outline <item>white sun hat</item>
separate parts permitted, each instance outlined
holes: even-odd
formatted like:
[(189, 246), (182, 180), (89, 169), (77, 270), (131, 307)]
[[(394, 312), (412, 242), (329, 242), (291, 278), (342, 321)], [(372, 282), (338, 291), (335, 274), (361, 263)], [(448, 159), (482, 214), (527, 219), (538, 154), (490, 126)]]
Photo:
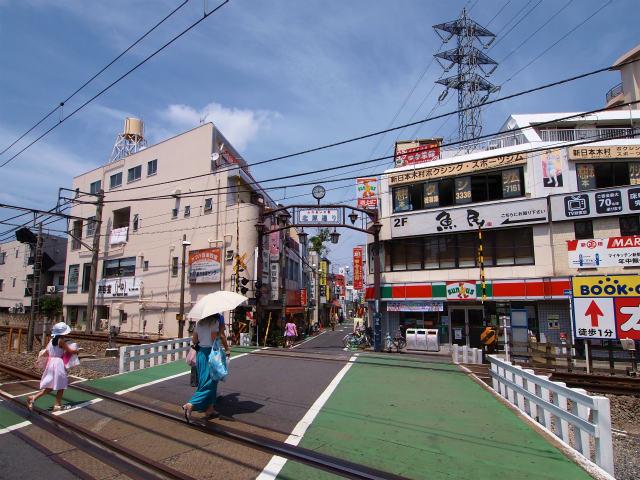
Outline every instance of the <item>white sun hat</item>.
[(52, 327), (51, 331), (51, 335), (54, 336), (59, 336), (66, 335), (71, 332), (71, 328), (64, 322), (59, 322)]

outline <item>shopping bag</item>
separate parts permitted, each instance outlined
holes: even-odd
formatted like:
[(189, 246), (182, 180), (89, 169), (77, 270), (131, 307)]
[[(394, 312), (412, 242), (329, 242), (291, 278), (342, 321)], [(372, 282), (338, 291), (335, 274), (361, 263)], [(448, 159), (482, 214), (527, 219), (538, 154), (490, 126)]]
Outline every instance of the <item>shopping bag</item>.
[[(62, 359), (63, 359), (63, 363), (66, 369), (70, 369), (81, 364), (80, 363), (77, 353), (71, 353), (64, 351)], [(68, 346), (76, 351), (77, 345), (74, 343), (69, 343)]]
[(190, 347), (185, 360), (187, 364), (188, 365), (192, 367), (196, 365), (196, 357), (197, 353), (195, 349), (192, 347)]
[(47, 364), (49, 355), (47, 350), (46, 348), (41, 350), (40, 351), (37, 358), (35, 362), (35, 366), (37, 369), (44, 370)]
[(215, 381), (224, 381), (228, 373), (226, 355), (221, 348), (219, 340), (217, 340), (212, 347), (211, 352), (208, 359), (210, 368), (210, 377)]

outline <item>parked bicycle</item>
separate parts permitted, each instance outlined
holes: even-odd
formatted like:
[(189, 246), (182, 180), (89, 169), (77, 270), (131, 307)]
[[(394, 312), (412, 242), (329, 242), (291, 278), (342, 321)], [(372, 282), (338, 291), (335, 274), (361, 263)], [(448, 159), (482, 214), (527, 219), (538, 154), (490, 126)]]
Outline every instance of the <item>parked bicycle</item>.
[(390, 353), (394, 347), (398, 354), (406, 347), (406, 341), (399, 329), (395, 333), (393, 339), (388, 333), (385, 342), (386, 351)]
[(343, 339), (343, 343), (345, 348), (352, 349), (357, 349), (359, 348), (364, 349), (372, 346), (372, 342), (369, 333), (365, 331), (363, 332), (358, 331), (353, 333), (347, 334)]

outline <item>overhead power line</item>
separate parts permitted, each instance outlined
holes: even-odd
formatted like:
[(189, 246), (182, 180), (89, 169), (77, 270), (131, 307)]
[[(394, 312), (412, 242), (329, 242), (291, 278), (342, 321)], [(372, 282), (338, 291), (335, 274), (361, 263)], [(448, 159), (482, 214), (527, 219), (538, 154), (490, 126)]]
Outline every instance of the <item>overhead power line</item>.
[[(553, 145), (526, 150), (519, 151), (516, 153), (532, 153), (551, 150), (559, 147), (579, 145), (618, 138), (629, 138), (631, 135), (620, 135), (622, 136), (608, 138), (604, 139), (598, 136), (591, 140), (588, 139), (583, 142), (562, 142)], [(216, 187), (199, 191), (193, 191), (188, 195), (180, 195), (180, 198), (193, 198), (202, 197), (204, 193), (211, 196), (222, 195), (227, 195), (226, 190), (230, 187)], [(174, 197), (171, 195), (162, 195), (160, 196), (140, 197), (115, 200), (105, 200), (105, 203), (128, 203), (142, 201), (149, 201), (166, 200)], [(317, 178), (308, 182), (267, 187), (262, 187), (262, 190), (275, 190), (279, 189), (313, 185), (317, 183)], [(270, 179), (265, 181), (274, 181), (295, 178), (313, 173), (317, 173), (327, 171), (327, 169), (322, 169), (312, 172), (308, 172)], [(536, 126), (541, 126), (561, 120), (579, 117), (608, 109), (600, 109), (598, 110), (569, 116), (542, 123)], [(334, 180), (325, 180), (325, 183), (331, 183), (356, 179), (362, 175), (357, 175), (352, 177), (345, 177)], [(527, 129), (532, 127), (528, 126), (512, 130), (506, 133)], [(84, 204), (93, 204), (94, 202), (77, 201), (77, 203)], [(386, 172), (379, 172), (371, 175), (382, 175)], [(377, 161), (381, 159), (372, 159), (364, 162)], [(640, 101), (629, 102), (637, 105)]]
[(63, 100), (47, 114), (10, 144), (1, 151), (0, 150), (0, 155), (2, 155), (26, 136), (30, 133), (69, 101), (112, 65), (144, 39), (183, 7), (187, 4), (189, 0), (184, 0), (184, 1), (140, 37), (95, 74), (86, 81), (72, 93)]
[(188, 27), (145, 58), (89, 99), (82, 104), (47, 130), (1, 164), (0, 168), (4, 167), (33, 145), (43, 138), (74, 115), (110, 89), (118, 83), (165, 49), (173, 43), (226, 5), (231, 0), (225, 0), (210, 12), (204, 14), (204, 16), (195, 22)]

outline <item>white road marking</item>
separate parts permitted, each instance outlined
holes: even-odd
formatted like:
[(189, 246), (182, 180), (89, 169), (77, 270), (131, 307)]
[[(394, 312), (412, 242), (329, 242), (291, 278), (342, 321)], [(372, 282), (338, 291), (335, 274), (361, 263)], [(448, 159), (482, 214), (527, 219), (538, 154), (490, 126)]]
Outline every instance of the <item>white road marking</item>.
[(23, 422), (4, 428), (0, 428), (0, 434), (4, 434), (24, 427), (29, 425), (32, 423), (29, 421), (23, 421)]
[[(294, 428), (289, 436), (284, 443), (296, 446), (299, 444), (307, 430), (325, 404), (354, 363), (358, 355), (356, 354), (351, 357), (348, 362), (336, 375), (330, 383)], [(256, 480), (272, 480), (276, 478), (286, 463), (288, 459), (278, 456), (273, 456), (263, 470)]]

